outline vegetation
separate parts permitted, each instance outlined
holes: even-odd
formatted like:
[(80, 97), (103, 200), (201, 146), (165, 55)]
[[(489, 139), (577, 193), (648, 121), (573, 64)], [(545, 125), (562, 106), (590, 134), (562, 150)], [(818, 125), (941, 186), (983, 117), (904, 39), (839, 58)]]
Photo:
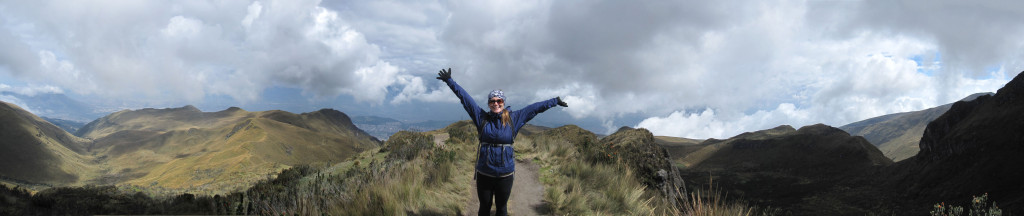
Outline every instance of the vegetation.
[(531, 159), (541, 166), (540, 178), (545, 187), (544, 199), (553, 215), (587, 215), (594, 214), (617, 215), (676, 215), (680, 213), (680, 209), (669, 202), (659, 191), (645, 184), (631, 160), (637, 160), (628, 156), (629, 148), (613, 145), (605, 140), (599, 141), (594, 134), (574, 126), (564, 126), (542, 132), (536, 135), (524, 137), (516, 141), (517, 155)]
[(987, 193), (980, 196), (974, 196), (971, 201), (970, 210), (964, 215), (964, 207), (953, 205), (948, 205), (944, 202), (933, 205), (933, 210), (929, 212), (933, 216), (959, 216), (963, 215), (976, 216), (997, 216), (1002, 215), (1002, 210), (998, 208), (995, 202), (992, 202), (990, 206)]
[[(382, 149), (408, 149), (414, 146), (427, 147), (416, 153), (405, 151), (397, 157), (388, 151), (366, 151), (345, 162), (328, 167), (298, 166), (284, 170), (274, 178), (259, 182), (247, 190), (212, 196), (187, 194), (158, 198), (112, 186), (61, 187), (44, 190), (32, 195), (25, 189), (0, 186), (0, 214), (9, 215), (38, 214), (248, 214), (271, 215), (364, 215), (371, 214), (400, 215), (409, 213), (418, 214), (460, 214), (468, 193), (469, 172), (456, 168), (468, 166), (467, 162), (469, 154), (459, 154), (457, 150), (436, 148), (428, 142), (433, 138), (417, 133), (404, 132), (395, 135)], [(142, 187), (127, 187), (138, 189)]]

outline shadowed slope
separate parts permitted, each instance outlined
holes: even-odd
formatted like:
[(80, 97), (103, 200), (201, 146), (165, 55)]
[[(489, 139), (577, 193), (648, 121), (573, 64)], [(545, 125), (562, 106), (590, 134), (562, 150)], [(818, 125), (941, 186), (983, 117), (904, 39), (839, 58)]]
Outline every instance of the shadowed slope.
[[(919, 150), (918, 144), (928, 123), (934, 120), (947, 111), (952, 107), (952, 103), (940, 106), (918, 111), (890, 114), (848, 124), (839, 128), (853, 135), (862, 136), (870, 142), (878, 147), (886, 156), (895, 161), (900, 161), (917, 154)], [(960, 100), (963, 101), (969, 101), (984, 95), (990, 95), (993, 93), (977, 93)]]
[(2, 125), (0, 129), (0, 174), (5, 180), (25, 184), (68, 184), (76, 182), (84, 176), (80, 173), (91, 170), (87, 157), (78, 154), (83, 152), (88, 141), (71, 135), (54, 125), (12, 104), (0, 102), (0, 121)]
[(899, 163), (889, 170), (892, 176), (888, 178), (893, 190), (903, 191), (920, 203), (936, 203), (940, 201), (958, 199), (988, 193), (991, 200), (997, 202), (1000, 207), (1016, 213), (1024, 212), (1024, 171), (1024, 128), (1024, 73), (1020, 73), (993, 96), (982, 96), (972, 101), (963, 101), (954, 103), (950, 110), (929, 124), (920, 142), (920, 154)]
[(818, 124), (803, 127), (798, 130), (786, 125), (766, 130), (744, 133), (725, 140), (709, 140), (702, 143), (703, 148), (684, 156), (680, 161), (684, 178), (689, 182), (692, 190), (709, 187), (707, 182), (714, 182), (715, 186), (725, 189), (731, 199), (735, 197), (746, 201), (755, 206), (770, 207), (792, 212), (797, 215), (868, 214), (872, 209), (849, 204), (846, 200), (836, 200), (840, 198), (853, 197), (858, 200), (865, 195), (848, 195), (846, 191), (834, 192), (836, 188), (857, 187), (861, 184), (839, 184), (847, 179), (870, 175), (893, 163), (875, 147), (859, 136), (852, 136), (841, 130), (826, 125)]

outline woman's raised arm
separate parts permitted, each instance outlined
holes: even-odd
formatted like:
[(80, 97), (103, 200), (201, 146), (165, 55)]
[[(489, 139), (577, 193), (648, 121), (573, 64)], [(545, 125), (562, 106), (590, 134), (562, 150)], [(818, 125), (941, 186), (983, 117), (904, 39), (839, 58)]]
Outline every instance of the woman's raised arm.
[(473, 121), (476, 125), (478, 121), (486, 111), (478, 106), (469, 94), (451, 78), (451, 67), (447, 71), (443, 69), (438, 73), (438, 77), (436, 79), (442, 80), (447, 84), (460, 100), (462, 105)]

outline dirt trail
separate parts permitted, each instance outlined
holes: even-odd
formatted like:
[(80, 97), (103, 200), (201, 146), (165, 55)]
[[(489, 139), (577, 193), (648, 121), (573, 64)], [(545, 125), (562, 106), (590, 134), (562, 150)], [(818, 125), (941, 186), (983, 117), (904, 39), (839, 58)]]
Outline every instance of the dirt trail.
[[(520, 161), (516, 160), (516, 172), (514, 175), (514, 181), (511, 195), (509, 199), (508, 206), (509, 215), (543, 215), (547, 206), (542, 202), (544, 189), (543, 184), (539, 182), (539, 166), (529, 161)], [(464, 215), (477, 215), (479, 205), (479, 201), (476, 195), (475, 180), (473, 184), (471, 199), (465, 208)], [(490, 215), (494, 215), (494, 207), (492, 207)]]

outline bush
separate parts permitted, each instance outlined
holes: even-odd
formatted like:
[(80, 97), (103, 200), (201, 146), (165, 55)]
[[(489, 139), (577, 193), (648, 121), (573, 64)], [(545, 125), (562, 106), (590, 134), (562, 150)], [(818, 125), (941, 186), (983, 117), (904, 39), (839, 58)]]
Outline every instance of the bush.
[(394, 160), (398, 159), (407, 161), (415, 158), (422, 151), (433, 147), (432, 137), (413, 132), (405, 131), (399, 131), (390, 137), (381, 151), (391, 153), (386, 157), (390, 160)]
[(436, 147), (430, 156), (431, 163), (424, 163), (424, 169), (426, 172), (426, 185), (435, 186), (445, 182), (449, 182), (453, 176), (455, 169), (457, 157), (457, 153), (453, 150), (444, 150)]

